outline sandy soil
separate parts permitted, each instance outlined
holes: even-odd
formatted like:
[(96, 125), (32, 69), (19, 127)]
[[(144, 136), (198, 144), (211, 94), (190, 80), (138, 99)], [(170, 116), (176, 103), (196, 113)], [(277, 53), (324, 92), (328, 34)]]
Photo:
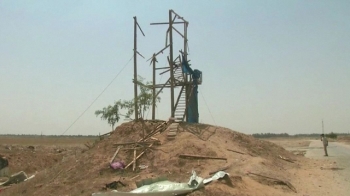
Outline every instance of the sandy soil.
[[(322, 143), (318, 138), (293, 138), (289, 139), (285, 138), (276, 138), (267, 140), (276, 143), (292, 152), (307, 151), (309, 155), (311, 150), (313, 156), (309, 158), (305, 158), (305, 162), (303, 165), (302, 169), (297, 171), (299, 178), (299, 180), (302, 185), (299, 191), (305, 193), (302, 195), (334, 195), (338, 196), (349, 195), (350, 187), (348, 186), (350, 181), (350, 171), (347, 167), (350, 157), (348, 154), (340, 154), (340, 156), (335, 155), (342, 149), (333, 147), (338, 143), (331, 139), (328, 150), (332, 155), (328, 157), (324, 157)], [(316, 141), (317, 147), (313, 145), (309, 145), (311, 141), (314, 145)], [(349, 148), (350, 146), (344, 145), (345, 147)], [(340, 141), (344, 141), (342, 138)]]
[[(147, 169), (142, 170), (136, 167), (136, 171), (132, 171), (132, 167), (124, 170), (114, 170), (109, 167), (108, 163), (116, 149), (115, 143), (138, 141), (145, 134), (143, 124), (130, 122), (121, 125), (109, 136), (100, 141), (96, 141), (91, 149), (80, 146), (67, 146), (62, 149), (55, 146), (37, 146), (34, 151), (19, 145), (9, 151), (3, 143), (0, 153), (9, 158), (11, 170), (23, 170), (29, 174), (36, 174), (35, 178), (28, 181), (10, 187), (2, 191), (0, 195), (90, 195), (94, 192), (101, 192), (110, 191), (105, 188), (106, 184), (116, 180), (121, 180), (126, 186), (117, 187), (119, 191), (129, 191), (136, 188), (135, 182), (145, 179), (156, 178), (162, 176), (170, 180), (180, 182), (187, 182), (193, 168), (200, 177), (208, 177), (210, 172), (214, 171), (224, 166), (231, 166), (226, 170), (230, 175), (229, 179), (214, 182), (189, 195), (301, 195), (331, 195), (329, 187), (341, 189), (345, 185), (335, 180), (337, 176), (330, 170), (320, 170), (321, 166), (337, 164), (329, 160), (312, 160), (288, 151), (279, 145), (290, 148), (296, 145), (300, 147), (307, 146), (307, 141), (274, 142), (259, 140), (247, 135), (224, 128), (201, 124), (197, 125), (181, 124), (178, 129), (178, 134), (175, 140), (167, 140), (167, 133), (163, 132), (155, 136), (161, 144), (147, 148), (137, 149), (137, 155), (145, 149), (145, 154), (137, 161), (137, 165), (148, 165)], [(129, 146), (124, 146), (117, 155), (116, 160), (121, 160), (128, 164), (133, 160), (133, 151)], [(179, 158), (179, 154), (188, 154), (226, 158), (227, 160), (199, 159), (185, 159)], [(149, 130), (153, 130), (163, 121), (145, 123)], [(232, 152), (227, 149), (235, 150), (241, 153)], [(251, 173), (261, 175), (266, 177), (257, 176)], [(280, 156), (285, 158), (289, 161), (281, 159)]]

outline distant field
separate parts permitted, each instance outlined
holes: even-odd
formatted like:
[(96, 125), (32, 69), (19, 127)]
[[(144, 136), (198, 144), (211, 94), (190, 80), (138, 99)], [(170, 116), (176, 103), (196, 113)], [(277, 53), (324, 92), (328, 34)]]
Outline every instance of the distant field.
[(350, 144), (350, 136), (339, 136), (338, 139), (338, 141), (343, 143)]
[(0, 144), (3, 145), (31, 145), (35, 146), (42, 145), (54, 145), (75, 146), (79, 146), (84, 144), (87, 142), (92, 142), (97, 139), (98, 139), (98, 137), (92, 136), (13, 136), (1, 135), (0, 138)]
[(266, 140), (272, 142), (285, 148), (302, 147), (306, 147), (310, 145), (311, 140), (317, 139), (318, 138), (310, 137), (283, 137), (279, 138), (265, 138), (261, 140)]

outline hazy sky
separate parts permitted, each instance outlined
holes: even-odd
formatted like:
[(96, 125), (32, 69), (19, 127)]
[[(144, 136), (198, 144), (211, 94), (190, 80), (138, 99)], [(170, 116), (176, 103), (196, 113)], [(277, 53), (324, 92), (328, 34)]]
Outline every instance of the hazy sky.
[[(94, 111), (110, 104), (119, 99), (131, 99), (133, 95), (133, 62), (129, 61), (133, 54), (133, 15), (137, 17), (146, 37), (138, 36), (138, 51), (147, 58), (164, 47), (166, 26), (150, 26), (150, 22), (164, 22), (168, 20), (168, 10), (172, 9), (189, 21), (188, 35), (189, 39), (189, 58), (193, 67), (203, 72), (203, 83), (199, 89), (199, 104), (200, 122), (226, 127), (245, 133), (284, 132), (291, 134), (321, 132), (321, 119), (325, 121), (325, 131), (350, 132), (350, 1), (311, 0), (307, 1), (236, 1), (232, 0), (212, 1), (195, 0), (173, 1), (156, 0), (142, 1), (87, 1), (83, 0), (35, 1), (1, 0), (0, 5), (0, 134), (62, 134), (94, 100), (126, 64), (128, 65), (110, 86), (90, 108), (65, 134), (102, 134), (111, 130), (107, 123), (94, 115)], [(170, 89), (161, 94), (162, 101), (157, 110), (157, 119), (167, 119), (170, 115)], [(152, 69), (144, 59), (138, 57), (140, 75), (151, 81)], [(167, 51), (158, 58), (160, 66), (166, 66)], [(179, 46), (184, 42), (177, 34), (173, 41)], [(157, 76), (158, 81), (165, 82), (169, 75)]]

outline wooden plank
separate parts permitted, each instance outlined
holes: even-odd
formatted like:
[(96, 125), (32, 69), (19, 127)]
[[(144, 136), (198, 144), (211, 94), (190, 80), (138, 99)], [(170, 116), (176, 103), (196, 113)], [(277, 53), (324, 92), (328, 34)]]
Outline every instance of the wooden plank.
[(147, 62), (152, 59), (154, 58), (161, 53), (164, 53), (162, 52), (170, 46), (171, 45), (166, 45), (165, 48), (164, 48), (150, 58), (145, 62)]
[(113, 156), (110, 161), (110, 164), (113, 162), (116, 156), (121, 148), (120, 146), (119, 146)]
[(112, 133), (114, 131), (109, 132), (101, 135), (100, 136), (100, 137), (108, 135)]
[(139, 175), (137, 175), (133, 177), (129, 180), (134, 180), (134, 179), (139, 177)]
[(206, 159), (214, 159), (223, 160), (227, 160), (227, 158), (222, 157), (218, 157), (204, 156), (196, 155), (184, 154), (180, 154), (179, 157), (182, 158), (191, 158)]
[(137, 21), (136, 23), (139, 29), (143, 35), (144, 37), (145, 35), (138, 23)]
[(230, 149), (226, 149), (229, 151), (235, 152), (236, 153), (243, 154), (244, 156), (245, 153), (237, 151)]
[[(173, 29), (183, 38), (184, 38), (184, 34), (183, 36), (174, 26)], [(176, 61), (175, 59), (174, 61)]]
[(177, 18), (181, 19), (182, 20), (184, 21), (182, 22), (188, 23), (188, 21), (187, 21), (182, 17), (176, 13), (175, 14), (174, 10), (170, 10), (173, 14), (177, 16)]
[(158, 67), (160, 68), (155, 68), (155, 70), (166, 69), (171, 69), (168, 67)]
[(145, 144), (154, 143), (158, 141), (139, 141), (137, 142), (132, 142), (118, 143), (112, 144), (116, 146), (123, 145), (129, 145), (136, 144), (134, 145), (139, 144)]
[[(156, 23), (150, 23), (150, 25), (167, 25), (170, 23), (168, 22), (160, 22)], [(186, 22), (172, 22), (172, 24), (183, 24)]]
[(138, 149), (136, 150), (148, 148), (147, 146), (143, 146), (141, 147), (137, 147), (127, 148), (123, 148), (124, 151)]
[(158, 96), (162, 91), (162, 90), (167, 84), (170, 80), (170, 78), (169, 78), (166, 83), (164, 83), (161, 87), (157, 87), (155, 88), (159, 88), (161, 89), (157, 92), (156, 97), (158, 97)]
[(159, 125), (151, 132), (143, 138), (138, 141), (144, 141), (148, 139), (164, 129), (166, 126), (168, 122), (163, 122), (163, 123)]

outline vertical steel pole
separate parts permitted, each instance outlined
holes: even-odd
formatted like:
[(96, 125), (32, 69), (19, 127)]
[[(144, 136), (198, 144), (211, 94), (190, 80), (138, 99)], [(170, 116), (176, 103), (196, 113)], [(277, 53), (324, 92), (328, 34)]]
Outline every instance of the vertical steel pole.
[(135, 120), (138, 120), (138, 109), (137, 104), (138, 106), (137, 93), (138, 95), (137, 90), (137, 19), (135, 15), (134, 18), (134, 100), (135, 116)]
[(170, 56), (170, 72), (171, 90), (171, 117), (173, 118), (175, 116), (174, 99), (174, 81), (173, 64), (173, 37), (172, 33), (173, 31), (172, 27), (173, 23), (172, 18), (172, 10), (169, 10), (169, 32)]

